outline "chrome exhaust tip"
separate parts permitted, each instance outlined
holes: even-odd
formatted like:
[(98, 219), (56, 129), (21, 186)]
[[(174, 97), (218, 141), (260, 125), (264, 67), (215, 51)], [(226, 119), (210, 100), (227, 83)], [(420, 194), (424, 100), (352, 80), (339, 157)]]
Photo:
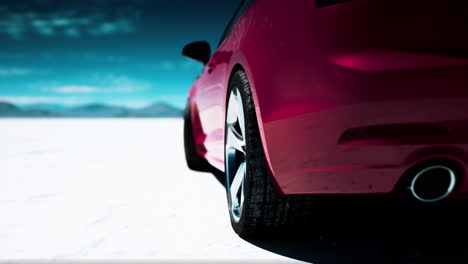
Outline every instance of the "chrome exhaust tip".
[(413, 197), (422, 202), (428, 203), (432, 202), (436, 202), (441, 200), (445, 198), (452, 193), (456, 183), (456, 176), (454, 171), (450, 168), (446, 166), (440, 165), (433, 165), (425, 168), (419, 171), (412, 179), (409, 188)]

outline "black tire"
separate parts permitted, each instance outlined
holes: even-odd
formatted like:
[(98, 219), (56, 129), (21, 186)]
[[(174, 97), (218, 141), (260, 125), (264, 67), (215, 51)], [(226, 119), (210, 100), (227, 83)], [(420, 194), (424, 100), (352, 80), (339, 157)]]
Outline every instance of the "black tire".
[[(292, 224), (296, 225), (305, 220), (310, 212), (308, 208), (311, 201), (308, 196), (286, 196), (281, 194), (276, 190), (268, 171), (264, 153), (261, 141), (255, 109), (249, 82), (244, 71), (237, 71), (233, 76), (231, 80), (227, 95), (227, 101), (228, 103), (230, 92), (236, 86), (241, 94), (243, 104), (245, 120), (245, 138), (247, 146), (246, 151), (246, 175), (244, 179), (245, 189), (245, 196), (240, 219), (236, 222), (233, 217), (231, 210), (229, 212), (232, 226), (236, 233), (242, 237), (256, 237), (273, 234), (277, 231)], [(228, 205), (230, 208), (230, 196), (228, 191)]]
[(202, 157), (196, 152), (195, 142), (193, 136), (190, 108), (189, 104), (187, 104), (184, 114), (184, 146), (186, 162), (188, 167), (192, 170), (196, 171), (207, 172), (211, 171), (211, 167), (209, 163)]

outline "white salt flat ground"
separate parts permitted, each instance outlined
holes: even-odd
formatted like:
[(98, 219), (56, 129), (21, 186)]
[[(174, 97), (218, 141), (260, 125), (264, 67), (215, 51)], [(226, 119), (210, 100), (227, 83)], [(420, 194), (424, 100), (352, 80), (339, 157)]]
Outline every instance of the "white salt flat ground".
[(57, 261), (66, 260), (182, 260), (265, 261), (269, 263), (287, 263), (295, 261), (256, 247), (241, 239), (231, 230), (226, 207), (224, 190), (212, 174), (193, 172), (187, 169), (183, 154), (182, 119), (103, 119), (99, 120), (85, 119), (74, 120), (60, 119), (2, 119), (0, 123), (0, 262), (11, 260), (34, 260)]

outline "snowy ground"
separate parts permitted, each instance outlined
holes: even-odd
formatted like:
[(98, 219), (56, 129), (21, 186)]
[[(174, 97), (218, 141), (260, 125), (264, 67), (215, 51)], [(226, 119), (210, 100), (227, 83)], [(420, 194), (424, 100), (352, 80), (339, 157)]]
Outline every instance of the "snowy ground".
[(2, 119), (0, 123), (0, 262), (11, 260), (43, 260), (47, 261), (92, 260), (183, 260), (264, 261), (270, 263), (286, 263), (295, 261), (259, 248), (239, 238), (231, 229), (227, 213), (224, 189), (212, 174), (188, 171), (183, 155), (182, 120), (170, 119), (130, 120), (126, 119), (88, 120), (87, 119), (65, 120)]

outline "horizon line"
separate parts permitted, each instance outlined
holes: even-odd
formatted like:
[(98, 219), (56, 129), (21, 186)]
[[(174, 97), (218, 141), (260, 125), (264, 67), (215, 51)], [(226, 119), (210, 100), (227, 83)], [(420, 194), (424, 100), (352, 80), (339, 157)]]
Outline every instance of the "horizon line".
[(101, 105), (115, 107), (123, 107), (132, 109), (136, 109), (148, 107), (154, 105), (160, 104), (164, 104), (175, 108), (182, 109), (184, 108), (175, 104), (162, 100), (151, 102), (145, 104), (141, 104), (141, 106), (131, 106), (124, 103), (113, 103), (115, 102), (108, 103), (100, 101), (93, 101), (82, 103), (74, 103), (70, 104), (70, 103), (41, 102), (21, 103), (17, 103), (7, 100), (1, 100), (0, 98), (0, 103), (5, 103), (13, 105), (21, 108), (26, 106), (37, 105), (45, 105), (58, 106), (66, 108), (71, 108), (83, 106), (96, 105)]

